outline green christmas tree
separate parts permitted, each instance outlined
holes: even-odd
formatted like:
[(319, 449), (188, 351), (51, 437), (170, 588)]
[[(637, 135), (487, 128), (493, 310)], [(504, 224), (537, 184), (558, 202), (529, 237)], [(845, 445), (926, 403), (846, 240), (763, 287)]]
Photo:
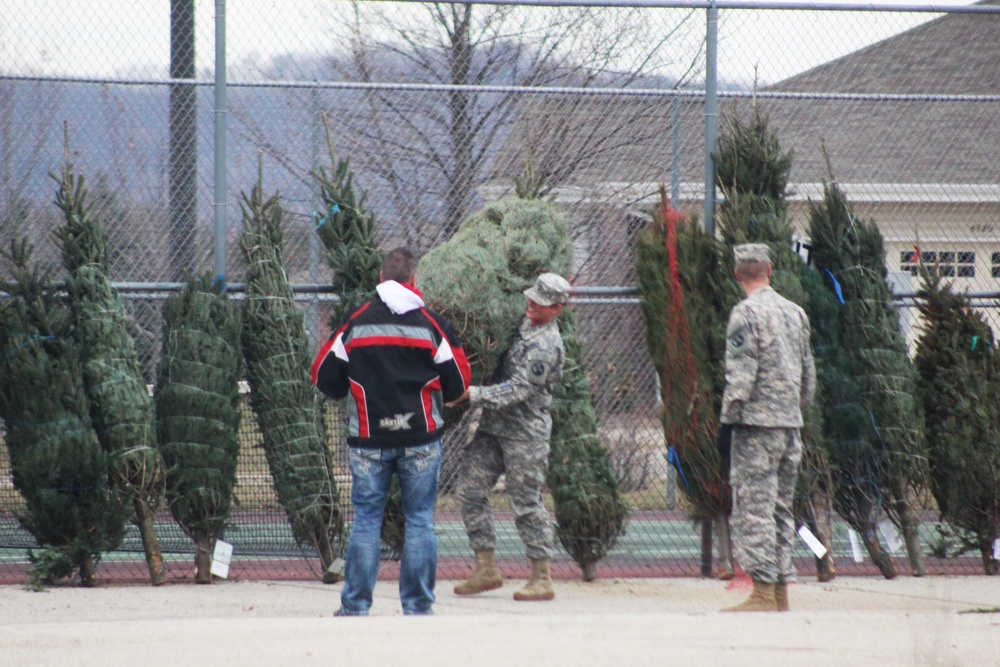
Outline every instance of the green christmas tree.
[(25, 240), (13, 240), (9, 255), (9, 298), (0, 301), (0, 415), (7, 427), (5, 440), (9, 450), (14, 485), (25, 500), (27, 511), (18, 520), (34, 537), (43, 552), (31, 555), (30, 586), (41, 587), (79, 571), (81, 586), (96, 586), (95, 567), (102, 554), (121, 545), (129, 512), (129, 499), (109, 483), (109, 455), (100, 446), (92, 425), (69, 309), (51, 284), (48, 273), (29, 267), (32, 249)]
[(278, 498), (288, 517), (296, 540), (302, 547), (307, 545), (319, 552), (324, 582), (340, 580), (334, 564), (343, 547), (343, 518), (325, 434), (322, 399), (310, 382), (311, 357), (302, 312), (297, 308), (284, 270), (282, 231), (283, 212), (277, 194), (264, 199), (261, 174), (250, 195), (244, 194), (241, 204), (244, 226), (239, 242), (247, 264), (246, 297), (244, 304), (242, 344), (251, 391), (251, 402), (261, 430), (265, 452)]
[[(824, 201), (811, 205), (810, 228), (813, 264), (828, 277), (843, 302), (839, 310), (840, 331), (848, 375), (859, 391), (860, 413), (847, 416), (865, 418), (871, 425), (870, 440), (844, 440), (832, 454), (838, 471), (837, 510), (846, 518), (854, 516), (870, 554), (887, 579), (896, 575), (895, 565), (877, 544), (873, 523), (881, 509), (902, 530), (913, 575), (926, 573), (918, 533), (919, 522), (910, 499), (926, 487), (927, 465), (922, 409), (916, 396), (916, 378), (888, 286), (883, 239), (874, 221), (857, 220), (841, 188), (832, 182), (824, 186)], [(863, 435), (861, 428), (854, 428), (855, 436)]]
[(84, 177), (76, 175), (72, 164), (66, 161), (59, 176), (51, 175), (60, 184), (56, 194), (56, 204), (63, 214), (65, 222), (57, 232), (68, 277), (66, 283), (75, 326), (73, 330), (83, 368), (84, 385), (88, 396), (93, 425), (102, 446), (111, 456), (112, 478), (117, 486), (132, 499), (133, 521), (139, 529), (152, 584), (158, 585), (166, 582), (166, 573), (154, 520), (164, 495), (164, 466), (156, 444), (153, 405), (144, 380), (123, 300), (112, 285), (106, 234), (90, 204)]
[(332, 273), (332, 284), (339, 298), (330, 323), (332, 330), (339, 326), (344, 316), (374, 297), (375, 289), (379, 281), (382, 257), (376, 242), (377, 225), (375, 216), (367, 211), (367, 191), (357, 197), (354, 188), (354, 173), (347, 158), (337, 160), (326, 128), (332, 171), (320, 167), (313, 176), (319, 186), (323, 207), (323, 216), (318, 218), (316, 229), (327, 251), (327, 261)]
[(171, 514), (195, 545), (196, 582), (210, 584), (212, 553), (225, 527), (233, 499), (239, 443), (237, 436), (240, 421), (238, 384), (243, 365), (240, 343), (241, 333), (240, 310), (227, 297), (221, 283), (206, 276), (188, 281), (182, 291), (169, 297), (163, 304), (163, 343), (158, 370), (155, 397), (157, 427), (161, 453), (167, 466), (166, 495)]
[[(716, 160), (716, 183), (725, 196), (717, 214), (719, 229), (726, 248), (723, 256), (726, 276), (732, 275), (732, 248), (742, 243), (766, 243), (769, 247), (773, 271), (771, 285), (778, 293), (803, 308), (811, 318), (813, 344), (826, 334), (816, 331), (816, 326), (825, 324), (821, 314), (830, 310), (835, 298), (824, 286), (818, 273), (806, 264), (794, 249), (794, 232), (787, 216), (787, 185), (793, 159), (792, 153), (783, 151), (776, 131), (771, 128), (769, 116), (754, 98), (749, 114), (743, 114), (735, 107), (725, 114), (726, 130), (720, 135)], [(824, 429), (824, 392), (819, 385), (815, 399), (804, 417), (802, 462), (797, 484), (794, 507), (797, 521), (808, 525), (828, 550), (826, 555), (817, 561), (818, 578), (824, 582), (834, 577), (832, 553), (832, 498), (834, 490)]]
[[(487, 384), (523, 317), (525, 306), (523, 292), (541, 272), (552, 271), (566, 276), (573, 258), (567, 217), (550, 202), (507, 198), (491, 203), (467, 219), (451, 240), (427, 254), (421, 263), (420, 281), (430, 306), (455, 324), (473, 369), (473, 383)], [(560, 326), (566, 352), (563, 386), (554, 391), (552, 411), (553, 422), (548, 481), (556, 507), (556, 535), (589, 580), (596, 576), (596, 565), (624, 531), (627, 509), (620, 497), (602, 444), (597, 438), (593, 400), (580, 362), (573, 315), (565, 310)]]
[(935, 267), (924, 267), (919, 307), (925, 325), (915, 355), (919, 393), (924, 408), (931, 487), (942, 520), (961, 531), (971, 535), (971, 541), (980, 552), (985, 573), (995, 575), (1000, 564), (993, 554), (993, 544), (1000, 534), (1000, 357), (992, 330), (982, 314), (971, 307), (966, 296), (956, 292), (932, 273)]
[(669, 460), (676, 470), (682, 491), (690, 502), (691, 519), (703, 525), (703, 574), (710, 574), (711, 534), (707, 528), (714, 525), (719, 538), (720, 576), (725, 577), (732, 573), (731, 548), (728, 538), (727, 517), (731, 510), (731, 492), (728, 482), (728, 463), (722, 458), (716, 444), (724, 379), (724, 347), (726, 314), (738, 298), (732, 281), (722, 281), (722, 245), (697, 224), (671, 208), (661, 189), (661, 205), (655, 210), (651, 226), (638, 236), (636, 268), (648, 352), (658, 375), (663, 411), (661, 415)]
[[(332, 276), (332, 282), (339, 299), (329, 323), (331, 329), (336, 330), (347, 315), (374, 297), (380, 275), (382, 256), (376, 244), (376, 218), (366, 210), (367, 192), (357, 196), (354, 189), (354, 175), (347, 158), (337, 160), (326, 127), (331, 164), (331, 173), (320, 167), (314, 176), (319, 186), (325, 214), (318, 220), (316, 229), (327, 251), (327, 260)], [(393, 477), (381, 527), (381, 540), (388, 550), (390, 558), (397, 559), (401, 556), (405, 537), (405, 518), (402, 505), (402, 495), (398, 479)]]

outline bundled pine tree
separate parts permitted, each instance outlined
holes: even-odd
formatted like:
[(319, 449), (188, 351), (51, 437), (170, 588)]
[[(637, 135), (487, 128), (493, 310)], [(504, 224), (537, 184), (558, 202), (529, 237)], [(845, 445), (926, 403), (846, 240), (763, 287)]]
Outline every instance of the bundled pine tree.
[(344, 316), (372, 298), (379, 280), (382, 256), (376, 243), (376, 217), (367, 211), (367, 191), (357, 197), (353, 186), (354, 175), (348, 159), (336, 159), (327, 129), (327, 138), (331, 164), (330, 174), (322, 167), (313, 175), (319, 186), (324, 214), (317, 221), (316, 229), (327, 251), (327, 262), (332, 272), (332, 284), (339, 298), (330, 323), (332, 330), (339, 326)]
[(206, 276), (189, 281), (182, 291), (169, 297), (163, 304), (163, 342), (157, 376), (155, 399), (159, 447), (167, 467), (166, 495), (171, 514), (195, 545), (196, 582), (210, 584), (212, 554), (228, 520), (236, 479), (236, 469), (239, 446), (237, 435), (240, 420), (238, 384), (243, 366), (240, 312), (226, 295), (222, 284)]
[[(329, 130), (324, 116), (331, 166), (330, 174), (322, 167), (313, 175), (319, 186), (325, 214), (318, 220), (316, 229), (327, 251), (327, 262), (331, 270), (333, 284), (339, 299), (329, 322), (331, 330), (336, 330), (347, 315), (374, 297), (380, 274), (382, 257), (376, 243), (376, 218), (366, 210), (367, 192), (357, 197), (353, 186), (354, 176), (348, 159), (336, 159), (329, 137)], [(397, 559), (401, 556), (405, 534), (405, 518), (402, 506), (402, 495), (398, 479), (393, 477), (381, 530), (381, 538), (388, 550), (390, 558)]]
[[(803, 308), (810, 317), (813, 343), (830, 334), (817, 331), (817, 327), (825, 324), (822, 314), (830, 311), (835, 297), (824, 286), (818, 273), (804, 263), (794, 248), (794, 232), (787, 216), (787, 185), (793, 159), (792, 153), (783, 151), (777, 133), (770, 126), (769, 116), (754, 97), (749, 114), (744, 115), (735, 107), (725, 114), (726, 130), (720, 135), (716, 157), (716, 183), (725, 196), (718, 213), (719, 230), (726, 249), (723, 254), (726, 277), (732, 274), (732, 248), (742, 243), (763, 243), (769, 246), (773, 272), (770, 284), (775, 291)], [(828, 550), (825, 556), (817, 561), (817, 576), (826, 582), (834, 577), (832, 550), (832, 498), (834, 490), (823, 424), (825, 400), (822, 386), (818, 386), (814, 402), (804, 416), (803, 455), (794, 506), (797, 521), (808, 525)]]
[[(551, 271), (565, 275), (571, 266), (572, 250), (567, 217), (549, 202), (508, 198), (492, 203), (470, 217), (449, 241), (429, 253), (421, 262), (420, 281), (430, 306), (454, 323), (473, 368), (473, 383), (487, 384), (524, 315), (525, 304), (523, 292), (541, 272)], [(573, 318), (562, 320), (560, 327), (565, 347), (564, 386), (554, 392), (552, 409), (553, 423), (548, 481), (556, 506), (556, 535), (590, 580), (596, 576), (595, 563), (610, 550), (624, 530), (627, 509), (619, 495), (603, 446), (597, 438), (593, 402), (580, 361)]]
[(249, 197), (245, 193), (241, 204), (244, 228), (239, 240), (247, 264), (246, 297), (244, 304), (242, 344), (251, 391), (251, 403), (261, 430), (265, 452), (278, 498), (288, 517), (297, 543), (318, 550), (322, 568), (322, 577), (325, 582), (339, 581), (339, 573), (333, 570), (334, 561), (342, 550), (343, 522), (332, 466), (332, 459), (326, 441), (321, 398), (310, 382), (311, 356), (302, 313), (297, 307), (284, 270), (282, 231), (283, 212), (277, 195), (264, 199), (261, 174)]
[(703, 524), (703, 574), (710, 574), (711, 534), (706, 528), (714, 525), (719, 536), (720, 576), (726, 577), (732, 572), (731, 551), (726, 528), (731, 506), (731, 492), (728, 482), (728, 464), (719, 453), (716, 442), (724, 381), (725, 327), (727, 313), (738, 298), (732, 281), (722, 280), (722, 245), (668, 205), (661, 189), (661, 206), (654, 210), (653, 224), (637, 237), (636, 269), (648, 352), (658, 375), (663, 409), (662, 418), (669, 461), (674, 467), (691, 508), (690, 518)]
[(129, 499), (109, 484), (109, 456), (101, 447), (91, 423), (82, 370), (72, 331), (72, 319), (64, 300), (54, 291), (47, 272), (29, 268), (31, 249), (25, 240), (11, 242), (9, 299), (0, 300), (0, 416), (6, 424), (6, 442), (10, 456), (14, 484), (26, 502), (26, 514), (18, 517), (22, 526), (31, 533), (43, 551), (33, 555), (29, 583), (36, 588), (71, 575), (77, 568), (82, 586), (96, 586), (95, 567), (102, 553), (117, 548), (122, 542), (129, 513)]
[(1000, 534), (1000, 356), (991, 327), (980, 312), (973, 310), (966, 296), (956, 292), (931, 273), (936, 267), (924, 267), (919, 308), (924, 320), (924, 329), (919, 341), (915, 357), (920, 397), (924, 406), (931, 488), (943, 521), (971, 536), (971, 541), (980, 552), (985, 574), (996, 575), (1000, 564), (993, 554), (993, 544)]
[[(926, 573), (918, 534), (919, 520), (911, 505), (912, 496), (924, 490), (928, 474), (922, 410), (916, 396), (916, 378), (889, 289), (882, 236), (874, 221), (857, 221), (842, 190), (833, 182), (825, 184), (823, 203), (811, 204), (810, 231), (813, 264), (829, 278), (842, 303), (839, 309), (839, 322), (847, 375), (859, 389), (860, 416), (852, 408), (850, 417), (862, 416), (871, 426), (871, 440), (845, 439), (834, 454), (838, 483), (836, 502), (838, 511), (858, 528), (873, 560), (887, 579), (896, 575), (895, 565), (878, 544), (874, 522), (882, 509), (902, 531), (913, 575), (919, 576)], [(851, 436), (863, 436), (862, 428), (853, 428)]]
[(572, 309), (564, 309), (558, 321), (565, 351), (562, 383), (553, 388), (551, 449), (549, 459), (548, 484), (552, 492), (556, 521), (555, 532), (561, 544), (580, 566), (585, 582), (597, 579), (596, 564), (609, 553), (625, 530), (628, 508), (618, 491), (618, 484), (608, 460), (608, 451), (597, 436), (598, 423), (589, 381), (581, 360), (582, 356), (576, 333), (576, 317)]
[(164, 487), (163, 461), (156, 446), (153, 405), (144, 380), (124, 303), (111, 281), (106, 234), (87, 199), (88, 195), (84, 177), (77, 177), (71, 164), (67, 160), (59, 177), (51, 175), (59, 184), (55, 202), (66, 220), (57, 233), (68, 275), (66, 284), (75, 325), (74, 334), (83, 368), (84, 384), (89, 400), (92, 422), (102, 447), (111, 455), (112, 479), (121, 490), (132, 498), (133, 521), (139, 530), (152, 583), (157, 586), (167, 580), (155, 524), (155, 514), (163, 501)]

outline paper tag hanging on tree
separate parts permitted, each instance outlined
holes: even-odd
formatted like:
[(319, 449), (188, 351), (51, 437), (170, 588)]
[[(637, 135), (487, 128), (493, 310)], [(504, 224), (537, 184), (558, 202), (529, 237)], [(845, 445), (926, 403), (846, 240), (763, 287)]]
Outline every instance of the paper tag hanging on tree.
[(859, 563), (863, 561), (863, 554), (860, 537), (854, 529), (848, 528), (848, 535), (851, 547), (853, 560)]
[(898, 552), (902, 545), (900, 537), (894, 525), (888, 519), (884, 519), (878, 523), (878, 529), (886, 543), (890, 553), (894, 555)]
[(994, 540), (993, 547), (993, 558), (996, 560), (1000, 560), (1000, 538)]
[(210, 570), (211, 574), (224, 579), (227, 578), (232, 557), (233, 549), (232, 544), (219, 540), (217, 540), (213, 554), (213, 558)]
[(822, 559), (826, 555), (828, 550), (822, 543), (810, 530), (804, 523), (797, 531), (800, 537), (812, 551), (818, 559)]

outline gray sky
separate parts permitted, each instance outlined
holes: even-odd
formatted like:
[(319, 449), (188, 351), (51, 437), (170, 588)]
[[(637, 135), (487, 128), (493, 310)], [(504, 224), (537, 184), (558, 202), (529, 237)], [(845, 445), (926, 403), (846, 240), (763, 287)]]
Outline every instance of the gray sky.
[[(7, 0), (0, 12), (0, 72), (78, 76), (107, 76), (128, 75), (165, 76), (169, 53), (169, 0)], [(724, 81), (746, 85), (752, 84), (755, 65), (762, 81), (773, 82), (851, 52), (938, 16), (926, 13), (897, 14), (818, 11), (810, 12), (725, 10), (720, 12), (719, 77)], [(227, 0), (227, 58), (231, 67), (246, 62), (265, 64), (283, 53), (322, 54), (347, 45), (347, 29), (336, 15), (346, 16), (351, 4), (340, 0)], [(210, 76), (214, 62), (215, 0), (196, 0), (198, 70)], [(677, 16), (690, 10), (651, 10), (651, 29), (671, 24), (671, 11)], [(399, 17), (422, 10), (416, 4), (400, 4)], [(938, 0), (935, 5), (968, 5), (970, 0)], [(877, 4), (903, 4), (912, 6), (919, 3), (888, 0)]]

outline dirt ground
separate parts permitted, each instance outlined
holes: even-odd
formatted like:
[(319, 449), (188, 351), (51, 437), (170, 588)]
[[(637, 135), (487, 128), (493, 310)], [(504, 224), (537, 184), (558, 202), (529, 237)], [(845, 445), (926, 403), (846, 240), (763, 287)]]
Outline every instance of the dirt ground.
[(380, 581), (371, 617), (333, 618), (341, 586), (307, 582), (220, 582), (211, 586), (174, 584), (158, 587), (123, 585), (86, 589), (60, 586), (38, 594), (16, 586), (0, 586), (0, 663), (5, 667), (179, 665), (464, 665), (799, 665), (960, 666), (1000, 664), (1000, 577), (934, 577), (887, 580), (845, 576), (829, 583), (803, 581), (790, 587), (791, 613), (724, 614), (717, 611), (746, 597), (742, 585), (702, 579), (607, 579), (588, 584), (580, 581), (556, 581), (557, 598), (549, 603), (517, 603), (510, 598), (519, 581), (474, 598), (459, 598), (452, 593), (453, 581), (439, 581), (435, 617), (402, 617), (394, 581)]

